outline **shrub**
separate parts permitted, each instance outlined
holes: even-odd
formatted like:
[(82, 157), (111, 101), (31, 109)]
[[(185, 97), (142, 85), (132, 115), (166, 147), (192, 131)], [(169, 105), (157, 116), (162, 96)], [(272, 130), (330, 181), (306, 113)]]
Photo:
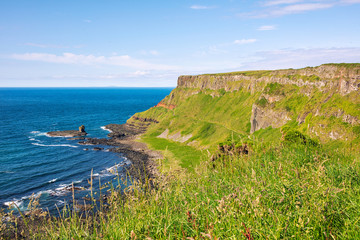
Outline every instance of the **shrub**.
[(284, 95), (283, 86), (282, 84), (276, 83), (269, 83), (271, 84), (267, 84), (267, 86), (265, 88), (265, 93), (268, 93), (270, 95)]
[(313, 146), (318, 146), (319, 144), (314, 140), (298, 131), (294, 130), (291, 130), (287, 131), (284, 137), (284, 142), (293, 143), (304, 145)]
[(263, 97), (260, 98), (260, 99), (256, 101), (256, 104), (262, 107), (265, 107), (268, 103), (267, 99)]

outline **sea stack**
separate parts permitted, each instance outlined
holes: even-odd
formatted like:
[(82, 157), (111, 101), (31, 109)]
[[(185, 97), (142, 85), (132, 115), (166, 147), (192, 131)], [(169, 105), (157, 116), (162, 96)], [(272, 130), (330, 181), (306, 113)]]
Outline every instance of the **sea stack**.
[(82, 124), (79, 128), (79, 132), (83, 133), (84, 131), (85, 133), (85, 126), (83, 125)]

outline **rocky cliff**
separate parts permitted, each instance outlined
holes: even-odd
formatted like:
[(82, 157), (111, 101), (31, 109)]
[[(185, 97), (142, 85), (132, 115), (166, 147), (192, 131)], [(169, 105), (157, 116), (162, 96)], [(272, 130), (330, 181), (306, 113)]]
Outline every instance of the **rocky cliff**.
[(292, 84), (300, 87), (304, 86), (315, 87), (324, 92), (334, 88), (338, 90), (341, 95), (345, 95), (349, 93), (360, 89), (360, 64), (326, 64), (316, 67), (309, 67), (297, 70), (292, 69), (269, 71), (254, 71), (238, 72), (219, 74), (209, 74), (194, 76), (179, 76), (177, 87), (182, 88), (192, 88), (218, 90), (223, 89), (226, 91), (232, 91), (242, 89), (242, 88), (253, 92), (262, 87), (264, 83)]
[(360, 142), (360, 64), (326, 64), (316, 67), (309, 67), (301, 69), (291, 69), (268, 71), (251, 71), (191, 76), (179, 76), (177, 88), (156, 107), (138, 115), (147, 115), (162, 122), (159, 126), (159, 131), (168, 131), (168, 135), (182, 133), (188, 136), (190, 133), (192, 137), (187, 140), (187, 144), (202, 146), (209, 144), (217, 139), (224, 138), (230, 134), (251, 135), (262, 137), (265, 132), (260, 129), (267, 129), (278, 136), (282, 127), (287, 126), (293, 128), (318, 139), (322, 142), (326, 142), (330, 139), (335, 140)]

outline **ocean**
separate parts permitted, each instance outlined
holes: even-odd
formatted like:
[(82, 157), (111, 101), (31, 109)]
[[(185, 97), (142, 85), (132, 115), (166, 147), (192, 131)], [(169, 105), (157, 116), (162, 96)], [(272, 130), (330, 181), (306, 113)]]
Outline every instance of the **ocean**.
[(122, 124), (135, 113), (143, 111), (155, 105), (171, 92), (171, 88), (0, 88), (0, 207), (14, 209), (14, 202), (22, 211), (26, 211), (31, 196), (39, 198), (40, 208), (53, 212), (71, 202), (72, 192), (68, 190), (73, 184), (76, 189), (75, 194), (77, 199), (89, 195), (89, 182), (92, 170), (95, 189), (100, 183), (110, 182), (122, 189), (127, 185), (118, 180), (125, 176), (124, 166), (132, 163), (122, 154), (108, 152), (106, 145), (102, 151), (93, 151), (91, 147), (78, 144), (78, 140), (71, 140), (61, 137), (50, 137), (45, 134), (50, 131), (78, 129), (79, 125), (84, 125), (89, 137), (105, 138), (109, 132), (103, 126), (112, 123)]

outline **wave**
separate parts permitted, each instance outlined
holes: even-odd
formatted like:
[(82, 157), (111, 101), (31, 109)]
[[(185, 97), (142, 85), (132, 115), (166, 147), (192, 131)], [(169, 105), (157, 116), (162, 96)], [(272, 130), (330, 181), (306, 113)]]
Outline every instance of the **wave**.
[(38, 142), (42, 142), (42, 141), (37, 139), (33, 137), (28, 137), (30, 141)]
[(46, 136), (50, 137), (47, 133), (47, 132), (33, 131), (29, 132), (35, 136)]
[(0, 171), (0, 173), (6, 173), (9, 174), (14, 173), (16, 172), (10, 171)]
[(80, 186), (76, 186), (72, 184), (74, 183), (69, 183), (71, 184), (60, 184), (59, 187), (54, 190), (53, 191), (52, 189), (50, 194), (54, 196), (62, 196), (72, 192), (74, 187), (74, 191), (80, 191), (89, 190), (84, 187)]
[(40, 146), (49, 147), (60, 147), (58, 146), (67, 147), (78, 148), (78, 146), (67, 144), (50, 145), (48, 145), (37, 143), (32, 143), (32, 145)]
[(23, 200), (18, 200), (14, 199), (14, 200), (2, 203), (8, 207), (14, 207), (16, 206), (20, 208), (20, 206), (24, 205), (23, 204)]
[[(60, 136), (52, 136), (50, 135), (46, 132), (35, 131), (31, 131), (30, 133), (35, 136), (44, 136), (54, 138), (66, 138), (73, 137), (72, 135)], [(36, 141), (40, 141), (35, 139), (34, 139)], [(30, 140), (32, 140), (31, 138)]]
[(58, 179), (56, 178), (54, 179), (53, 179), (49, 181), (48, 182), (48, 183), (52, 183), (56, 181)]
[(111, 130), (106, 128), (105, 126), (101, 126), (100, 128), (104, 130), (110, 132), (114, 132), (112, 131)]

